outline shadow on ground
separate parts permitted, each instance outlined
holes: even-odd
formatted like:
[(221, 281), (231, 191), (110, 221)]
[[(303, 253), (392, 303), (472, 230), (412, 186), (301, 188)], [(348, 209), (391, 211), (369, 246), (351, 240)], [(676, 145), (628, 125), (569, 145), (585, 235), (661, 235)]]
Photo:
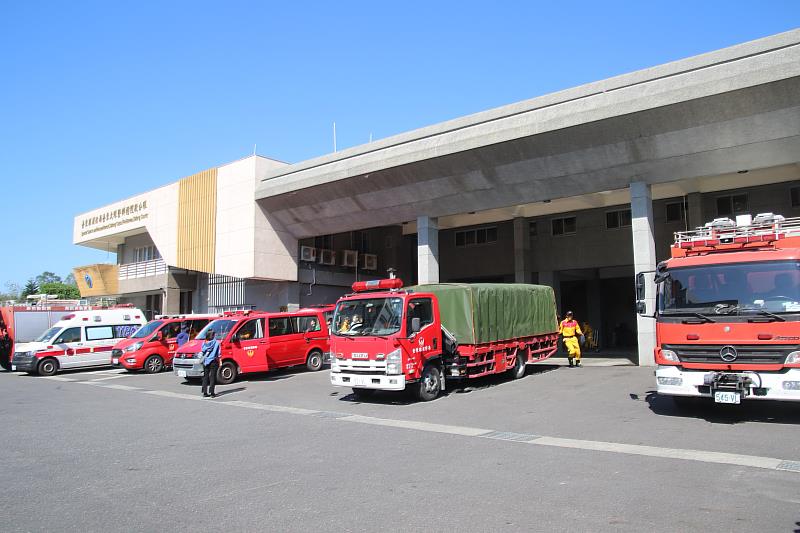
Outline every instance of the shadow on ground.
[(724, 424), (736, 424), (748, 422), (753, 422), (783, 424), (800, 424), (800, 411), (796, 402), (783, 402), (771, 400), (746, 400), (738, 405), (716, 404), (709, 398), (698, 398), (676, 399), (672, 397), (659, 395), (653, 390), (647, 392), (643, 399), (637, 394), (630, 393), (631, 400), (647, 402), (650, 409), (655, 415), (688, 418), (699, 418), (711, 423)]

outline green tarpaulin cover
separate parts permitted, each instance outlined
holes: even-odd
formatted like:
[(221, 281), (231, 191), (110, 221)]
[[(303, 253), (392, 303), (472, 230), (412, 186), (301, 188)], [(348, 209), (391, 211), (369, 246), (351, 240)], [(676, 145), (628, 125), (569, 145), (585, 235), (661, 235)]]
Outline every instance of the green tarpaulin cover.
[(439, 303), (442, 324), (454, 335), (460, 344), (479, 344), (507, 340), (515, 338), (556, 332), (558, 328), (555, 301), (553, 289), (548, 286), (525, 284), (493, 284), (487, 283), (469, 284), (447, 283), (419, 285), (407, 288), (415, 292), (427, 292), (435, 294)]

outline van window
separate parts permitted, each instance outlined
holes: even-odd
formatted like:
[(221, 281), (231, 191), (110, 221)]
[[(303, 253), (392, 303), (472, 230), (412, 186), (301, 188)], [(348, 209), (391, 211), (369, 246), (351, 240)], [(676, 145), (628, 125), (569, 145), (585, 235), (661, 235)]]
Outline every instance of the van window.
[(244, 341), (263, 338), (261, 323), (261, 319), (254, 319), (246, 322), (236, 333), (240, 341)]
[(86, 340), (89, 341), (110, 339), (114, 338), (112, 328), (112, 326), (94, 326), (90, 327), (86, 327)]
[(292, 318), (294, 329), (294, 331), (301, 333), (314, 332), (322, 330), (318, 319), (316, 316), (298, 316)]
[(198, 319), (196, 320), (186, 321), (183, 323), (189, 325), (189, 332), (190, 338), (195, 338), (198, 332), (204, 328), (210, 321), (209, 319)]
[(180, 332), (180, 327), (181, 323), (176, 321), (168, 324), (162, 330), (164, 338), (175, 338)]
[(140, 325), (138, 324), (123, 324), (121, 325), (116, 325), (112, 326), (114, 333), (113, 338), (127, 338), (131, 336), (135, 332), (139, 329)]
[(269, 318), (269, 336), (274, 337), (291, 334), (292, 332), (291, 322), (289, 318)]
[(65, 330), (58, 336), (54, 342), (54, 344), (81, 342), (81, 327), (73, 327)]

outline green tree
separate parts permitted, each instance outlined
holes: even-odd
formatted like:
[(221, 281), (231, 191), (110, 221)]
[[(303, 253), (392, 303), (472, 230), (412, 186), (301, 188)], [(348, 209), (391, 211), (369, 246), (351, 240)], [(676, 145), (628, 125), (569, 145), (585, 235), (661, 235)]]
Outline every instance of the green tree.
[(34, 294), (39, 294), (39, 286), (35, 278), (30, 278), (26, 283), (20, 295), (20, 300), (25, 300), (27, 296)]
[(44, 284), (51, 283), (61, 283), (62, 279), (54, 273), (49, 271), (46, 271), (39, 275), (35, 279), (36, 283), (40, 286)]
[(63, 280), (63, 284), (77, 286), (77, 284), (73, 273), (69, 273)]
[(45, 283), (40, 286), (40, 289), (42, 293), (50, 295), (57, 295), (59, 299), (65, 299), (69, 300), (80, 299), (80, 293), (77, 286), (67, 284), (59, 282), (53, 282), (51, 283)]

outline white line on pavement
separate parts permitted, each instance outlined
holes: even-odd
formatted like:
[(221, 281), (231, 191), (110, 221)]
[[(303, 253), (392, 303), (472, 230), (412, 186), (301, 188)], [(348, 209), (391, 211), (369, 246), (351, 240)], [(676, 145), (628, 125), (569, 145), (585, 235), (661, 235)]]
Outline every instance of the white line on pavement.
[(698, 450), (661, 447), (522, 434), (486, 429), (406, 420), (390, 419), (286, 406), (263, 404), (237, 400), (224, 401), (206, 399), (198, 395), (159, 390), (149, 390), (121, 385), (101, 383), (104, 380), (82, 381), (56, 376), (42, 378), (60, 381), (67, 381), (111, 389), (137, 392), (155, 396), (198, 401), (225, 406), (251, 409), (279, 413), (318, 417), (376, 426), (390, 427), (436, 433), (509, 441), (514, 443), (623, 454), (731, 465), (754, 468), (800, 473), (800, 462), (767, 457)]
[(126, 377), (125, 375), (114, 375), (112, 376), (94, 379), (90, 380), (90, 381), (94, 382), (98, 382), (110, 380), (118, 379)]
[(55, 381), (70, 382), (76, 382), (79, 381), (73, 378), (70, 378), (59, 376), (39, 376), (39, 379), (46, 379)]

